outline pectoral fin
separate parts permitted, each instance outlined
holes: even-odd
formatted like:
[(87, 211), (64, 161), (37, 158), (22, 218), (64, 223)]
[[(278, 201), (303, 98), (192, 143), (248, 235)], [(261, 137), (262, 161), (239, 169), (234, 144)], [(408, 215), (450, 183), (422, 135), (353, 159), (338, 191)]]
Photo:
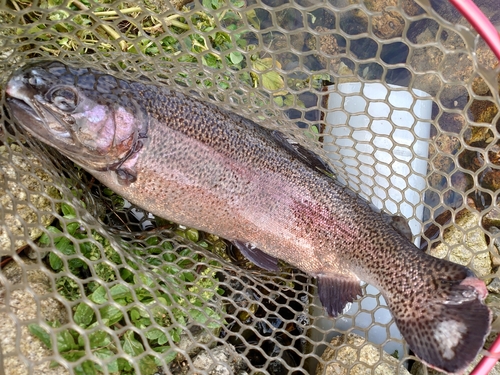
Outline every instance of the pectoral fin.
[(270, 255), (257, 248), (252, 244), (247, 242), (237, 241), (231, 241), (240, 251), (244, 256), (258, 266), (269, 271), (278, 271), (278, 260)]
[(118, 168), (120, 169), (116, 169), (117, 180), (119, 184), (125, 186), (129, 186), (129, 185), (137, 180), (137, 175), (136, 171), (131, 169), (125, 168)]
[(361, 296), (361, 290), (360, 281), (354, 277), (348, 277), (337, 275), (322, 275), (317, 277), (318, 293), (321, 302), (330, 316), (336, 316), (340, 314), (348, 303), (354, 301), (359, 296)]

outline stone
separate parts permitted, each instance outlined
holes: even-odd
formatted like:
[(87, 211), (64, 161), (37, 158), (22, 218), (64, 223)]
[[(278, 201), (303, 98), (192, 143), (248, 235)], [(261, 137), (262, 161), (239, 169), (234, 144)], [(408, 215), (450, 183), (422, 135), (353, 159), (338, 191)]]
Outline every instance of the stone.
[(245, 367), (242, 357), (237, 353), (232, 345), (228, 345), (223, 346), (219, 346), (211, 350), (209, 354), (204, 350), (193, 359), (193, 366), (194, 368), (192, 373), (197, 373), (201, 370), (206, 372), (211, 375), (230, 375), (234, 374), (239, 375), (247, 375), (246, 371), (241, 369)]
[(45, 171), (38, 157), (16, 144), (12, 144), (10, 147), (0, 146), (0, 204), (3, 221), (0, 227), (0, 255), (11, 255), (17, 250), (27, 244), (26, 233), (33, 240), (38, 238), (42, 233), (40, 226), (28, 225), (34, 223), (47, 227), (54, 219), (54, 214), (60, 210), (60, 204), (52, 201), (61, 198), (59, 191), (54, 187), (51, 175)]
[[(214, 338), (214, 333), (210, 330), (196, 325), (191, 327), (190, 328), (190, 336), (186, 332), (182, 332), (180, 338), (180, 342), (175, 346), (179, 349), (187, 353), (189, 357), (193, 357), (197, 355), (202, 349), (201, 344), (209, 348), (214, 348), (217, 343)], [(182, 357), (180, 354), (177, 356)]]
[[(29, 332), (28, 325), (35, 322), (58, 321), (64, 325), (67, 321), (68, 311), (57, 299), (53, 298), (50, 279), (39, 263), (26, 258), (21, 258), (18, 262), (12, 261), (2, 270), (2, 284), (0, 288), (0, 345), (2, 349), (3, 363), (5, 374), (14, 375), (36, 374), (53, 375), (59, 375), (68, 374), (68, 370), (61, 366), (51, 368), (51, 357), (54, 353), (49, 349), (36, 337)], [(28, 362), (32, 367), (29, 372)]]
[(479, 226), (480, 218), (478, 214), (467, 210), (462, 210), (455, 216), (455, 224), (444, 231), (443, 236), (443, 241), (436, 246), (430, 249), (429, 253), (433, 256), (439, 258), (446, 258), (453, 262), (472, 268), (478, 277), (486, 276), (492, 274), (492, 262), (488, 246), (484, 232)]
[(489, 293), (492, 293), (500, 295), (500, 279), (497, 277), (495, 277), (489, 284), (487, 287)]
[(405, 375), (410, 373), (402, 366), (399, 360), (384, 352), (381, 347), (372, 344), (362, 337), (354, 334), (348, 334), (333, 338), (329, 346), (322, 355), (322, 359), (326, 364), (320, 363), (316, 371), (316, 375), (389, 375), (394, 374)]

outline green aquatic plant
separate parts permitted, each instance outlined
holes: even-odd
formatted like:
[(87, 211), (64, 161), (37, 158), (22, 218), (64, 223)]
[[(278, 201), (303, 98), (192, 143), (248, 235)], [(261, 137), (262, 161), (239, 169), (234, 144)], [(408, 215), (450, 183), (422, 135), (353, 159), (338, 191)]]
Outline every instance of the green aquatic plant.
[[(254, 30), (260, 30), (260, 22), (254, 9), (247, 9), (244, 0), (203, 0), (202, 4), (206, 11), (186, 8), (179, 12), (161, 12), (151, 4), (139, 5), (125, 2), (104, 0), (93, 2), (85, 0), (44, 0), (39, 3), (38, 8), (46, 10), (44, 13), (37, 11), (31, 1), (12, 0), (14, 9), (22, 12), (16, 27), (11, 30), (12, 37), (23, 41), (27, 35), (38, 44), (22, 46), (23, 50), (35, 52), (40, 49), (50, 55), (59, 56), (64, 53), (109, 57), (124, 53), (117, 64), (124, 70), (134, 70), (130, 63), (135, 55), (142, 55), (140, 66), (141, 71), (155, 71), (161, 79), (164, 75), (159, 68), (165, 64), (167, 68), (181, 63), (184, 71), (175, 73), (172, 79), (179, 84), (191, 87), (196, 85), (204, 89), (216, 86), (223, 90), (242, 85), (249, 90), (262, 88), (273, 94), (260, 93), (255, 102), (265, 105), (271, 100), (279, 107), (304, 106), (293, 92), (310, 87), (319, 89), (324, 75), (315, 75), (302, 79), (286, 79), (280, 71), (281, 63), (269, 57), (262, 51), (258, 52)], [(206, 72), (189, 73), (199, 67), (199, 63), (213, 71), (209, 76)]]
[[(85, 356), (88, 350), (102, 360), (109, 359), (106, 370), (123, 374), (134, 373), (132, 365), (124, 358), (115, 358), (120, 350), (133, 357), (140, 356), (139, 367), (142, 375), (155, 373), (159, 365), (168, 364), (176, 358), (177, 352), (171, 349), (171, 345), (180, 342), (182, 332), (190, 325), (198, 325), (215, 333), (225, 324), (221, 309), (215, 310), (210, 304), (221, 291), (216, 274), (219, 264), (186, 247), (180, 246), (174, 247), (173, 242), (154, 234), (144, 241), (135, 243), (122, 242), (122, 250), (134, 254), (135, 258), (127, 257), (125, 263), (109, 241), (94, 230), (86, 231), (79, 222), (74, 207), (62, 203), (62, 218), (57, 225), (49, 226), (46, 233), (39, 239), (40, 245), (51, 249), (47, 257), (48, 266), (56, 273), (56, 285), (58, 293), (69, 301), (84, 300), (74, 307), (72, 320), (81, 330), (60, 327), (59, 322), (47, 322), (47, 328), (35, 323), (29, 326), (30, 332), (39, 338), (50, 349), (57, 348), (57, 352), (69, 362), (74, 362)], [(90, 359), (74, 367), (76, 374), (99, 374), (103, 369)], [(197, 230), (177, 227), (176, 232), (186, 238), (198, 243), (205, 248), (214, 246), (201, 239)], [(126, 325), (128, 329), (118, 335), (119, 343), (112, 339), (112, 332), (122, 329)], [(54, 329), (57, 342), (53, 343), (48, 328)], [(150, 347), (157, 355), (142, 355)], [(89, 275), (95, 275), (97, 280), (85, 282)], [(204, 264), (203, 269), (198, 269), (198, 264)], [(113, 197), (114, 202), (123, 198)]]

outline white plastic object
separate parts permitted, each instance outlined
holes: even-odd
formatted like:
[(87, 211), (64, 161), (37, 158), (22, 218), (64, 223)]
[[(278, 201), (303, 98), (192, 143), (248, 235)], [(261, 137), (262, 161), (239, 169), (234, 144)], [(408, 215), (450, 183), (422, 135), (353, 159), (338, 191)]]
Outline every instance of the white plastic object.
[[(326, 154), (335, 166), (336, 178), (367, 199), (376, 207), (390, 213), (402, 215), (408, 219), (414, 237), (420, 234), (423, 211), (423, 194), (426, 187), (430, 130), (430, 121), (432, 114), (432, 100), (427, 93), (414, 89), (413, 94), (405, 87), (375, 83), (364, 83), (354, 82), (335, 85), (329, 95), (328, 110), (323, 141)], [(315, 326), (328, 333), (327, 340), (331, 340), (336, 330), (345, 331), (353, 328), (352, 332), (359, 334), (375, 344), (383, 344), (385, 351), (391, 354), (398, 350), (400, 358), (403, 354), (402, 337), (394, 322), (387, 327), (392, 318), (384, 300), (373, 286), (367, 285), (367, 295), (344, 309), (345, 314), (339, 319), (333, 320), (322, 317), (315, 321)], [(319, 316), (324, 315), (324, 311), (315, 311)], [(419, 244), (421, 238), (417, 237), (415, 243)], [(316, 304), (321, 305), (318, 298)]]
[(324, 139), (324, 149), (327, 155), (340, 171), (346, 171), (345, 175), (337, 175), (338, 179), (369, 200), (376, 207), (392, 214), (399, 214), (409, 219), (409, 225), (414, 235), (420, 234), (423, 211), (422, 197), (426, 186), (427, 164), (432, 108), (432, 101), (427, 93), (414, 89), (413, 96), (407, 88), (391, 85), (386, 86), (380, 83), (356, 83), (341, 83), (330, 93), (328, 103), (329, 112), (326, 117), (326, 127)]

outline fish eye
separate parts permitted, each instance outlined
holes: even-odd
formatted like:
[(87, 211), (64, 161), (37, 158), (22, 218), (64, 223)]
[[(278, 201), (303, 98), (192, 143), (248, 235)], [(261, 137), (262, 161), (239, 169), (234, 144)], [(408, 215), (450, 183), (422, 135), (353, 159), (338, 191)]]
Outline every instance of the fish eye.
[(78, 95), (73, 88), (66, 87), (58, 87), (49, 91), (46, 95), (46, 99), (51, 102), (59, 109), (65, 112), (71, 112), (75, 110), (78, 104)]

